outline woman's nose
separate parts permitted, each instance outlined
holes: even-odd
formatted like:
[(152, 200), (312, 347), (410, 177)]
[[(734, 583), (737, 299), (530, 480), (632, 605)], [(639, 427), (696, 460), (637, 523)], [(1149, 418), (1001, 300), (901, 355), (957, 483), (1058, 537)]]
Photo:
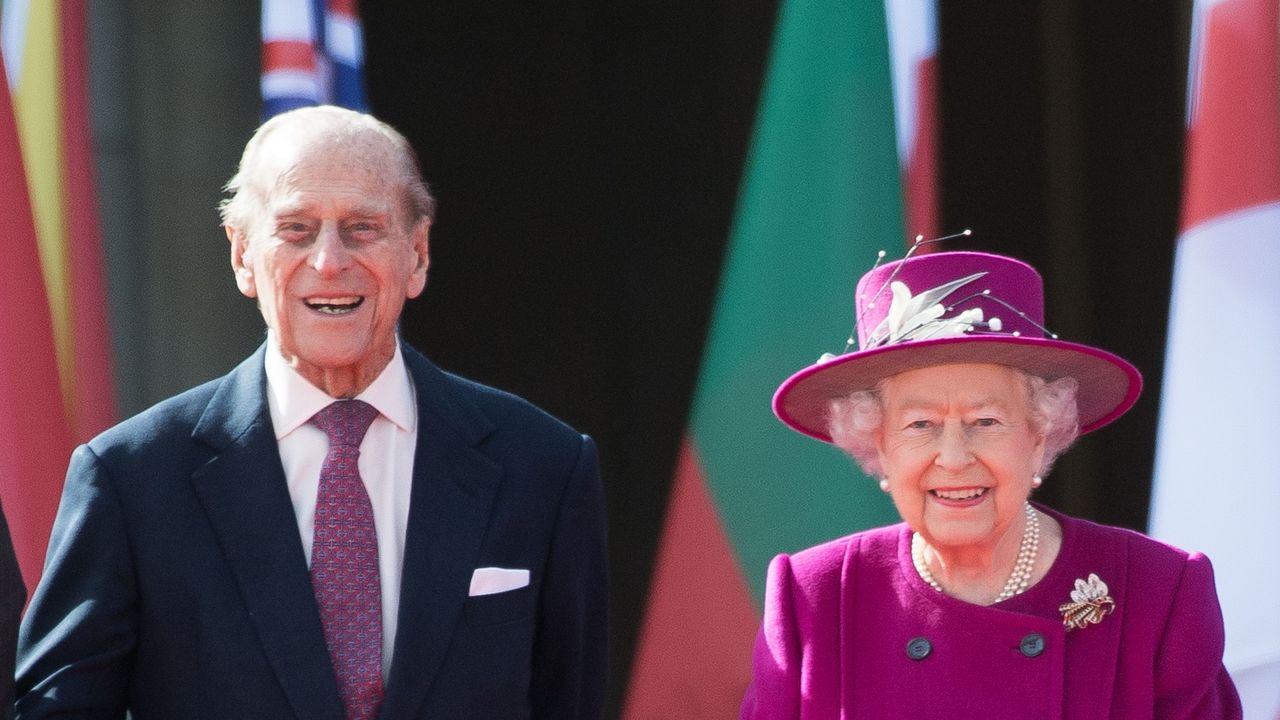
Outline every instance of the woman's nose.
[(934, 463), (943, 469), (953, 472), (960, 470), (967, 466), (973, 459), (963, 427), (958, 423), (944, 423), (940, 434), (938, 452)]

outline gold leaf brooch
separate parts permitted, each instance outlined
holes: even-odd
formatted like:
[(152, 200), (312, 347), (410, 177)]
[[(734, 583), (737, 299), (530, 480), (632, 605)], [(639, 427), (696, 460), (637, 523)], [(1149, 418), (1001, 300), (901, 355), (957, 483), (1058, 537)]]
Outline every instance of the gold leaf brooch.
[(1079, 579), (1075, 581), (1075, 588), (1070, 594), (1072, 602), (1061, 605), (1058, 610), (1063, 614), (1063, 623), (1066, 630), (1082, 629), (1092, 624), (1099, 624), (1104, 617), (1114, 611), (1115, 603), (1109, 595), (1108, 587), (1096, 574), (1090, 573), (1087, 580)]

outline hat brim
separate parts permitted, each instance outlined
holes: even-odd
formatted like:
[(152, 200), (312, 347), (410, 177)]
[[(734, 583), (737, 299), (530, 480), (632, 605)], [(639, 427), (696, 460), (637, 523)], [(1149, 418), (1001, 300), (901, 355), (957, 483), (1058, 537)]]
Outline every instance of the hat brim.
[(1048, 380), (1069, 376), (1079, 381), (1077, 397), (1081, 435), (1110, 423), (1132, 407), (1141, 392), (1142, 378), (1138, 370), (1122, 358), (1097, 348), (1055, 339), (988, 335), (965, 335), (884, 346), (838, 356), (799, 371), (782, 383), (773, 397), (773, 410), (780, 420), (797, 431), (826, 442), (832, 441), (827, 431), (830, 400), (861, 390), (871, 390), (880, 380), (905, 371), (940, 365), (963, 363), (990, 363), (1011, 366)]

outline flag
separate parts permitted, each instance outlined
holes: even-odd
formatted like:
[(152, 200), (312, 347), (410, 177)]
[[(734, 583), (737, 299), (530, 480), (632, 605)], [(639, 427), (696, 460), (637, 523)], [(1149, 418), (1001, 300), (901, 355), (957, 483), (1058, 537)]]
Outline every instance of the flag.
[(930, 239), (942, 236), (938, 191), (939, 177), (937, 111), (937, 15), (936, 0), (886, 0), (886, 11), (892, 62), (897, 145), (902, 178), (905, 228), (909, 242), (918, 236)]
[(86, 440), (113, 423), (115, 411), (109, 330), (87, 108), (86, 6), (83, 0), (67, 0), (57, 3), (7, 3), (0, 24), (1, 47), (5, 71), (0, 103), (0, 167), (6, 180), (0, 193), (10, 254), (0, 271), (0, 289), (12, 310), (0, 324), (0, 446), (0, 492), (25, 582), (32, 589), (38, 579), (72, 444)]
[(734, 717), (751, 674), (750, 661), (768, 564), (772, 556), (898, 519), (888, 499), (837, 450), (786, 429), (770, 412), (770, 397), (783, 379), (828, 351), (841, 351), (853, 328), (853, 290), (860, 275), (871, 268), (879, 250), (900, 251), (904, 231), (885, 7), (878, 4), (784, 0), (781, 4), (717, 298), (687, 431), (675, 474), (624, 708), (624, 719)]
[(363, 41), (356, 0), (262, 0), (262, 71), (261, 86), (264, 119), (301, 106), (333, 104), (361, 111), (367, 110), (363, 81)]
[(1195, 3), (1188, 77), (1185, 177), (1180, 237), (1177, 246), (1150, 526), (1152, 535), (1187, 549), (1206, 552), (1214, 562), (1227, 633), (1225, 661), (1240, 689), (1247, 718), (1280, 719), (1280, 616), (1275, 611), (1280, 591), (1280, 564), (1268, 559), (1280, 545), (1280, 474), (1273, 460), (1275, 408), (1280, 407), (1280, 321), (1274, 313), (1280, 306), (1280, 66), (1278, 0), (1225, 0)]

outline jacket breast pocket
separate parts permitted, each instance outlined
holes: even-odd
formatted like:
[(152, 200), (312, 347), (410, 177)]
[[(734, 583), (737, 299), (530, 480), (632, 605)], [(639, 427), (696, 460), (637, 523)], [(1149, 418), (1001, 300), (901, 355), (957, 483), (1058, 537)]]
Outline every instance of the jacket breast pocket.
[(512, 590), (491, 594), (468, 597), (464, 606), (464, 615), (468, 624), (475, 626), (493, 625), (523, 620), (533, 617), (535, 608), (535, 599), (532, 586), (525, 586)]

